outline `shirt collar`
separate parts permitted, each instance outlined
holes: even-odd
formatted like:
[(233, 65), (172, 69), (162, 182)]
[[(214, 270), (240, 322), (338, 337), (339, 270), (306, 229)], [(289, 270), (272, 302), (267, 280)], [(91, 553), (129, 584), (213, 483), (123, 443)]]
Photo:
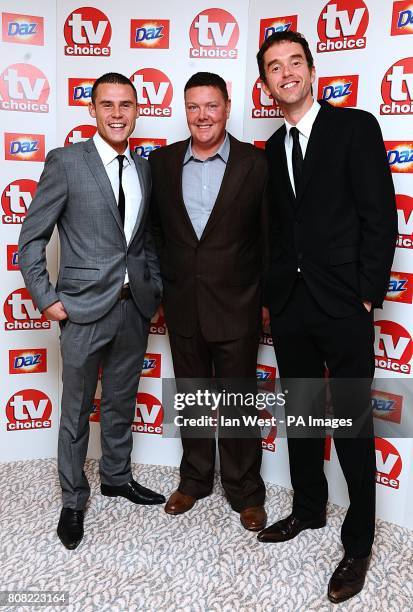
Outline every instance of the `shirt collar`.
[[(216, 153), (207, 158), (209, 161), (217, 156), (219, 156), (226, 165), (228, 161), (230, 150), (230, 142), (228, 133), (226, 132), (225, 139), (216, 152)], [(190, 139), (187, 150), (185, 154), (184, 160), (183, 164), (185, 164), (192, 159), (200, 161), (192, 151), (192, 139)]]
[[(99, 155), (104, 165), (105, 166), (109, 165), (113, 160), (117, 158), (118, 154), (100, 135), (97, 131), (93, 137), (94, 143), (97, 149)], [(129, 145), (123, 153), (130, 164), (132, 163), (132, 159), (129, 147)]]
[[(301, 119), (296, 125), (299, 132), (308, 139), (309, 139), (314, 122), (321, 107), (317, 100), (314, 100), (312, 105), (305, 115)], [(290, 129), (295, 126), (290, 124), (285, 119), (285, 124), (288, 137), (290, 134)]]

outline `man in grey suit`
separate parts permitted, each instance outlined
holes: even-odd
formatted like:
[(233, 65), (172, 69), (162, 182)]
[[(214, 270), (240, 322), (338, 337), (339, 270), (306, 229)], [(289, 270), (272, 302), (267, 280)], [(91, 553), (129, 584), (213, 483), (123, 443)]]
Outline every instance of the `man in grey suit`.
[[(61, 349), (63, 365), (63, 388), (58, 453), (58, 467), (63, 496), (63, 506), (57, 530), (59, 537), (66, 548), (73, 549), (82, 541), (84, 509), (91, 491), (83, 470), (89, 438), (89, 422), (100, 366), (102, 366), (101, 430), (102, 456), (100, 463), (101, 493), (109, 497), (122, 496), (137, 504), (159, 504), (165, 501), (163, 496), (141, 486), (132, 478), (130, 456), (133, 442), (131, 428), (133, 422), (137, 389), (147, 343), (150, 319), (156, 310), (161, 296), (161, 283), (158, 263), (147, 223), (147, 216), (151, 185), (149, 164), (128, 149), (128, 137), (133, 132), (138, 112), (136, 92), (130, 80), (118, 73), (108, 73), (97, 79), (93, 87), (89, 113), (96, 119), (97, 133), (88, 141), (50, 151), (34, 198), (22, 228), (19, 243), (19, 263), (26, 285), (36, 305), (48, 319), (58, 321), (61, 328)], [(57, 223), (61, 250), (59, 278), (55, 289), (50, 282), (46, 266), (45, 248)]]

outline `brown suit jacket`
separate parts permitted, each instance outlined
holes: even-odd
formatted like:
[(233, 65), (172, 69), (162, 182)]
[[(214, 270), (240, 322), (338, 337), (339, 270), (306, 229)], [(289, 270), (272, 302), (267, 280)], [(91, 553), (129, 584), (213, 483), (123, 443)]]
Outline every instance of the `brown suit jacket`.
[(230, 136), (230, 153), (224, 176), (218, 196), (202, 236), (198, 239), (186, 210), (182, 193), (182, 176), (183, 160), (190, 140), (181, 141), (154, 151), (149, 157), (153, 181), (151, 210), (153, 230), (160, 258), (162, 279), (164, 284), (164, 305), (166, 322), (171, 333), (191, 337), (199, 325), (205, 338), (209, 341), (228, 341), (259, 332), (262, 292), (262, 279), (264, 278), (267, 246), (267, 165), (263, 152)]

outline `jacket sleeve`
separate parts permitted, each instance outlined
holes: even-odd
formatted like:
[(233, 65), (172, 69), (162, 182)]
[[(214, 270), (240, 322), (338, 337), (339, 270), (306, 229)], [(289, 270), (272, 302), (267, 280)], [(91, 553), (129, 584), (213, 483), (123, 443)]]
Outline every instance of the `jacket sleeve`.
[[(152, 232), (151, 215), (151, 205), (145, 221), (144, 244), (145, 248), (146, 260), (150, 271), (151, 277), (158, 289), (160, 298), (162, 295), (162, 282), (160, 272), (159, 260), (157, 254), (154, 240)], [(149, 164), (145, 163), (149, 177), (149, 182), (151, 193), (152, 195), (152, 186), (151, 173)]]
[(19, 264), (26, 286), (40, 312), (60, 299), (49, 279), (46, 260), (46, 247), (49, 242), (55, 226), (65, 207), (67, 200), (67, 185), (66, 174), (57, 150), (52, 150), (47, 155), (43, 172), (40, 178), (36, 192), (22, 226), (19, 241)]

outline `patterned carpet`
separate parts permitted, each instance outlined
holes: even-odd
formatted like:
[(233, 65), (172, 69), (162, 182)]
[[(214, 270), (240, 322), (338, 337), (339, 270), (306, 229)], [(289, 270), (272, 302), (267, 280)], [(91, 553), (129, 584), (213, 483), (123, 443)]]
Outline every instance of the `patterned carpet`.
[[(329, 578), (342, 554), (339, 532), (344, 510), (329, 505), (328, 526), (322, 530), (304, 532), (291, 542), (277, 545), (258, 544), (254, 534), (241, 528), (238, 515), (231, 510), (224, 498), (220, 484), (216, 482), (214, 494), (198, 502), (192, 511), (179, 517), (170, 517), (159, 507), (135, 506), (126, 500), (105, 498), (100, 495), (97, 462), (88, 460), (86, 471), (92, 486), (92, 496), (85, 520), (85, 539), (76, 551), (67, 551), (59, 542), (55, 530), (60, 510), (60, 495), (54, 459), (0, 464), (0, 590), (61, 590), (70, 592), (69, 608), (46, 607), (41, 610), (99, 611), (202, 612), (325, 612), (333, 610), (359, 612), (413, 612), (413, 532), (378, 520), (375, 550), (365, 588), (360, 595), (339, 606), (328, 603), (325, 592)], [(179, 475), (175, 468), (135, 465), (134, 474), (141, 483), (167, 495), (175, 489)], [(291, 492), (271, 484), (268, 488), (266, 508), (271, 522), (290, 512)], [(35, 608), (19, 607), (0, 610), (27, 610)]]

